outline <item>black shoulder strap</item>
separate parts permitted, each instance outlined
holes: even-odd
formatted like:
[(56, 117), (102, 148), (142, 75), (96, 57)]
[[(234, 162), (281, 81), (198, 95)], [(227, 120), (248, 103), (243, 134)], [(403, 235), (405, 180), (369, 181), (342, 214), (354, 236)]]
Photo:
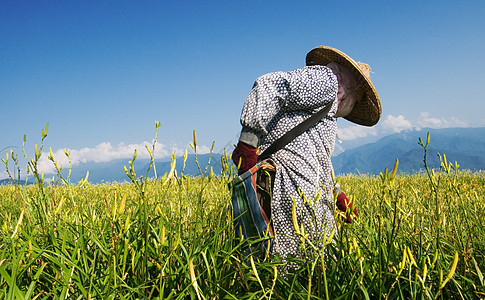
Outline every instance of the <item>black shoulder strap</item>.
[(297, 125), (290, 130), (278, 139), (272, 144), (262, 153), (258, 156), (258, 160), (260, 161), (265, 159), (285, 146), (295, 138), (304, 132), (328, 114), (333, 104), (333, 100), (331, 103)]

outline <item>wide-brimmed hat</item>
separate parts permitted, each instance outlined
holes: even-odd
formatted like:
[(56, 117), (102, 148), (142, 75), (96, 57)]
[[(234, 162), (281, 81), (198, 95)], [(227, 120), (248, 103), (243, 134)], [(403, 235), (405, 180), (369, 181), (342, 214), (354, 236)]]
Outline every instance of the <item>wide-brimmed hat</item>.
[(376, 90), (370, 79), (370, 69), (369, 65), (360, 62), (356, 62), (350, 57), (338, 49), (326, 46), (322, 46), (312, 49), (306, 56), (306, 66), (317, 65), (326, 65), (331, 62), (336, 62), (348, 68), (361, 82), (364, 92), (363, 98), (360, 101), (356, 102), (351, 112), (343, 118), (360, 125), (371, 126), (376, 125), (379, 120), (382, 112), (380, 99)]

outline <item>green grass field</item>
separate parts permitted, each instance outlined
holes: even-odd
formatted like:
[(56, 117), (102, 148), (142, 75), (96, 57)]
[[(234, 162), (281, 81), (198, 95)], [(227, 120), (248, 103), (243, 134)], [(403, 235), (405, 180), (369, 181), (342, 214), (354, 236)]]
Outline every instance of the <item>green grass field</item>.
[[(223, 174), (214, 174), (201, 165), (201, 177), (191, 178), (171, 172), (159, 178), (146, 180), (132, 168), (132, 160), (127, 165), (126, 171), (131, 183), (92, 185), (85, 181), (74, 183), (59, 176), (49, 183), (41, 184), (42, 174), (38, 174), (36, 163), (42, 150), (42, 141), (29, 164), (29, 171), (38, 183), (30, 186), (8, 185), (0, 187), (0, 299), (329, 299), (485, 299), (485, 174), (460, 171), (442, 156), (442, 167), (424, 174), (404, 175), (384, 170), (380, 176), (350, 175), (337, 178), (345, 192), (353, 198), (359, 211), (358, 220), (352, 224), (339, 223), (339, 230), (335, 237), (335, 243), (327, 243), (324, 248), (313, 250), (306, 245), (307, 258), (291, 258), (287, 261), (300, 267), (286, 274), (281, 273), (282, 260), (276, 256), (264, 259), (238, 256), (240, 241), (234, 240), (229, 184), (235, 173), (227, 155), (223, 160)], [(423, 143), (423, 153), (427, 154), (427, 143)], [(18, 158), (11, 154), (5, 160)], [(196, 149), (196, 138), (192, 146)]]

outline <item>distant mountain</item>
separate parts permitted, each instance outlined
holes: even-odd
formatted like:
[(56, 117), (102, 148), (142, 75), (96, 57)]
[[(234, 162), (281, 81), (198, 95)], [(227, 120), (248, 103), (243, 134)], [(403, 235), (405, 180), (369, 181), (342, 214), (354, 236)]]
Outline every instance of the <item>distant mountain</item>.
[[(35, 183), (35, 180), (31, 178), (30, 177), (26, 183), (25, 179), (16, 180), (19, 184), (23, 185), (27, 184), (28, 185)], [(9, 178), (5, 178), (7, 179), (1, 179), (0, 181), (0, 185), (3, 185), (12, 184), (12, 180)]]
[[(92, 183), (97, 183), (120, 182), (130, 181), (130, 178), (125, 174), (124, 165), (129, 170), (129, 158), (125, 159), (120, 159), (107, 162), (100, 162), (96, 163), (92, 162), (77, 165), (72, 167), (71, 180), (72, 183), (77, 183), (86, 177), (88, 170), (89, 172), (88, 181)], [(208, 164), (207, 175), (210, 171), (211, 166), (214, 172), (218, 175), (220, 174), (222, 167), (220, 154), (213, 154), (209, 165), (210, 154), (200, 154), (197, 156), (202, 174)], [(185, 175), (190, 176), (198, 176), (200, 173), (194, 155), (188, 155), (184, 169), (183, 157), (177, 157), (176, 162), (176, 170), (179, 175), (183, 170)], [(135, 159), (134, 164), (135, 172), (138, 178), (141, 176), (146, 177), (150, 161), (149, 159)], [(161, 161), (155, 160), (155, 164), (157, 171), (157, 176), (160, 177), (170, 171), (171, 161)], [(154, 177), (153, 166), (147, 176)], [(61, 173), (66, 178), (69, 170), (65, 169)], [(46, 176), (44, 180), (50, 180), (53, 175)]]
[[(346, 150), (332, 158), (335, 173), (339, 175), (351, 173), (358, 174), (378, 174), (387, 168), (391, 170), (396, 159), (399, 159), (399, 172), (411, 173), (421, 171), (425, 168), (423, 162), (424, 150), (418, 143), (420, 137), (425, 143), (428, 131), (430, 132), (430, 141), (427, 158), (428, 164), (431, 168), (439, 168), (440, 163), (438, 153), (445, 154), (449, 162), (457, 161), (462, 171), (466, 169), (474, 171), (485, 170), (485, 128), (449, 128), (447, 129), (423, 129), (419, 131), (407, 131), (383, 137), (378, 141)], [(89, 173), (88, 182), (93, 183), (123, 182), (131, 180), (126, 176), (123, 166), (129, 168), (128, 159), (120, 159), (107, 162), (97, 163), (91, 162), (73, 166), (71, 176), (71, 182), (75, 184), (86, 177), (88, 169)], [(184, 171), (184, 175), (193, 176), (200, 175), (199, 169), (196, 163), (194, 155), (188, 155)], [(149, 163), (149, 159), (136, 159), (134, 165), (137, 176), (146, 176)], [(212, 167), (215, 174), (221, 174), (221, 154), (213, 154), (208, 170)], [(170, 170), (170, 161), (162, 161), (156, 160), (157, 176), (161, 177)], [(203, 174), (209, 162), (209, 154), (198, 155), (199, 165)], [(176, 170), (179, 175), (183, 168), (183, 157), (176, 157)], [(53, 176), (52, 174), (45, 174), (44, 181), (50, 181)], [(10, 179), (0, 180), (0, 184), (10, 183)], [(66, 178), (68, 170), (66, 169), (61, 172)], [(154, 177), (153, 167), (148, 176)], [(28, 183), (35, 182), (31, 176)]]
[(457, 161), (461, 170), (468, 169), (474, 171), (485, 170), (485, 128), (449, 128), (445, 129), (423, 129), (419, 131), (407, 131), (387, 136), (374, 143), (367, 144), (344, 152), (332, 158), (335, 174), (357, 173), (378, 174), (387, 168), (391, 170), (396, 159), (399, 159), (399, 171), (409, 173), (417, 172), (424, 169), (424, 149), (418, 143), (420, 137), (426, 143), (427, 135), (430, 131), (430, 143), (428, 147), (427, 161), (430, 168), (439, 168), (440, 164), (438, 153), (445, 154), (448, 161), (453, 163)]

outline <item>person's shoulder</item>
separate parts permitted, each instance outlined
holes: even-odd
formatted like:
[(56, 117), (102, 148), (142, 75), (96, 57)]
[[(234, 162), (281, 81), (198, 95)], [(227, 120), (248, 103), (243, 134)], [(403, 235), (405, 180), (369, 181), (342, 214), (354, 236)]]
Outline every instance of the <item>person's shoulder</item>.
[(305, 66), (297, 70), (299, 70), (303, 72), (327, 72), (330, 70), (327, 66), (319, 65), (313, 65), (309, 66)]
[(280, 71), (275, 71), (277, 72), (273, 72), (262, 75), (258, 77), (256, 81), (276, 81), (287, 78), (288, 72)]
[(305, 66), (294, 70), (289, 72), (286, 72), (291, 76), (300, 76), (306, 74), (326, 74), (330, 71), (331, 71), (328, 67), (321, 65), (313, 65), (311, 66)]
[(305, 66), (301, 68), (288, 72), (290, 78), (293, 78), (294, 80), (299, 79), (311, 79), (313, 80), (326, 79), (332, 76), (333, 73), (332, 73), (331, 69), (325, 66), (321, 65), (314, 65), (312, 66)]
[(318, 78), (320, 77), (325, 78), (332, 73), (331, 69), (325, 66), (321, 65), (314, 65), (312, 66), (306, 66), (290, 71), (278, 71), (265, 74), (257, 78), (256, 82), (271, 82), (290, 81), (304, 78), (309, 77), (314, 78)]

